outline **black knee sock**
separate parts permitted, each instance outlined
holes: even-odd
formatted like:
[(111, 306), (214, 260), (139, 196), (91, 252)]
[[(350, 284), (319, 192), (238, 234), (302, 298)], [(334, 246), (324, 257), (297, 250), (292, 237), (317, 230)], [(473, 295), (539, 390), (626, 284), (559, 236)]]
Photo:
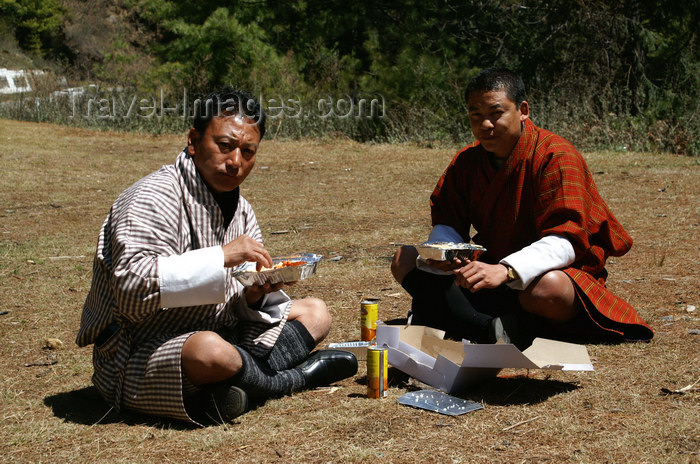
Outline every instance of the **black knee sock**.
[(316, 346), (316, 342), (303, 324), (296, 320), (292, 320), (286, 322), (274, 346), (270, 352), (267, 361), (270, 368), (275, 371), (282, 371), (296, 366), (306, 359), (311, 351)]
[(477, 311), (458, 285), (454, 284), (445, 293), (446, 299), (450, 312), (457, 321), (472, 326), (483, 329), (487, 327), (493, 316)]
[(476, 341), (482, 342), (486, 340), (490, 341), (490, 323), (493, 319), (493, 316), (477, 311), (463, 292), (461, 288), (454, 283), (445, 293), (445, 297), (449, 311), (459, 332)]
[(447, 309), (445, 299), (445, 292), (452, 284), (454, 277), (428, 273), (418, 269), (414, 269), (405, 275), (401, 283), (403, 287), (412, 297), (411, 311), (412, 313), (412, 325), (423, 325), (448, 331), (452, 324), (451, 315)]
[(267, 362), (259, 360), (240, 346), (235, 346), (239, 352), (243, 363), (241, 371), (231, 379), (232, 383), (241, 388), (252, 397), (271, 397), (283, 395), (295, 391), (302, 390), (305, 386), (306, 382), (301, 370), (297, 368), (279, 371), (275, 371), (269, 368)]

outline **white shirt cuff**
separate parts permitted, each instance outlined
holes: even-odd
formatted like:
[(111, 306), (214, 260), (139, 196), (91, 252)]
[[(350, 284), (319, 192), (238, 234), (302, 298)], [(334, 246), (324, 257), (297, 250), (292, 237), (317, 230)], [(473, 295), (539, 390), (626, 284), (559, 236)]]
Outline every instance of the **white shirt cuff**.
[(565, 267), (573, 263), (575, 259), (575, 253), (572, 244), (565, 237), (557, 235), (548, 235), (501, 260), (500, 263), (510, 265), (517, 273), (520, 278), (507, 284), (507, 285), (517, 290), (523, 290), (529, 286), (534, 279), (548, 271)]
[(189, 251), (184, 254), (158, 258), (158, 272), (160, 288), (161, 307), (168, 308), (224, 303), (225, 299), (226, 284), (226, 271), (224, 265), (224, 253), (222, 247), (216, 246)]

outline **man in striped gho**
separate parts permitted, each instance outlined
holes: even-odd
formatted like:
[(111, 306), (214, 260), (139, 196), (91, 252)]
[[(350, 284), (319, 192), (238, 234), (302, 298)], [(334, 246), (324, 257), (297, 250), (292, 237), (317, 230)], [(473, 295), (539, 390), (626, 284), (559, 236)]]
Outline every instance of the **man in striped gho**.
[(356, 374), (358, 364), (352, 353), (330, 350), (311, 352), (327, 334), (332, 320), (324, 302), (314, 297), (293, 301), (281, 290), (282, 284), (244, 287), (231, 275), (233, 270), (247, 262), (272, 267), (272, 259), (262, 243), (262, 235), (251, 206), (238, 191), (255, 164), (258, 148), (265, 131), (265, 115), (259, 103), (245, 92), (226, 89), (198, 102), (186, 146), (173, 163), (134, 183), (117, 198), (101, 230), (93, 268), (93, 282), (84, 306), (77, 342), (81, 347), (93, 344), (94, 384), (112, 407), (198, 423), (230, 422), (248, 409), (248, 398), (266, 398), (328, 384)]
[(489, 68), (478, 74), (467, 86), (466, 95), (470, 125), (477, 141), (457, 153), (430, 196), (432, 224), (428, 242), (473, 242), (488, 249), (477, 261), (423, 261), (414, 247), (402, 247), (395, 255), (391, 266), (394, 277), (413, 296), (411, 323), (436, 327), (447, 331), (448, 336), (482, 343), (511, 342), (522, 349), (528, 346), (535, 336), (581, 341), (606, 340), (650, 340), (654, 334), (630, 305), (607, 290), (605, 262), (609, 256), (622, 256), (631, 248), (632, 240), (601, 197), (583, 158), (571, 144), (562, 138), (532, 124), (523, 82), (519, 76), (504, 68)]

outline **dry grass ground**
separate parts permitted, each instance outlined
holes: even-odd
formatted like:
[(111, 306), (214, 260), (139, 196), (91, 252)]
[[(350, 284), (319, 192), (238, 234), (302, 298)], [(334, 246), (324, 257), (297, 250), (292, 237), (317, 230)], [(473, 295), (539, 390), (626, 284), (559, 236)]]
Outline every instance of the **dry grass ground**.
[[(198, 429), (154, 418), (111, 412), (91, 386), (91, 349), (74, 345), (82, 304), (90, 284), (92, 256), (99, 228), (117, 194), (138, 178), (175, 159), (185, 136), (151, 136), (94, 132), (4, 120), (0, 122), (0, 313), (0, 462), (474, 462), (700, 462), (700, 391), (665, 396), (660, 389), (679, 389), (700, 378), (700, 325), (700, 311), (688, 312), (690, 306), (700, 306), (700, 168), (696, 159), (660, 154), (605, 152), (585, 154), (601, 192), (637, 242), (628, 255), (610, 262), (609, 287), (634, 305), (657, 332), (651, 343), (587, 346), (597, 369), (590, 373), (506, 370), (492, 380), (463, 392), (462, 397), (484, 403), (485, 409), (457, 418), (400, 406), (395, 400), (410, 388), (401, 374), (395, 371), (387, 400), (365, 399), (364, 366), (356, 377), (339, 383), (338, 388), (310, 391), (271, 401), (243, 416), (233, 425)], [(387, 269), (396, 244), (422, 241), (429, 229), (427, 196), (455, 151), (403, 146), (264, 141), (256, 168), (242, 190), (254, 206), (270, 252), (312, 251), (343, 259), (321, 263), (318, 274), (291, 289), (292, 296), (316, 295), (326, 300), (335, 320), (328, 341), (343, 341), (358, 338), (358, 306), (363, 295), (380, 296), (380, 317), (388, 319), (404, 317), (410, 303)], [(43, 348), (45, 338), (60, 338), (64, 347), (53, 351)]]

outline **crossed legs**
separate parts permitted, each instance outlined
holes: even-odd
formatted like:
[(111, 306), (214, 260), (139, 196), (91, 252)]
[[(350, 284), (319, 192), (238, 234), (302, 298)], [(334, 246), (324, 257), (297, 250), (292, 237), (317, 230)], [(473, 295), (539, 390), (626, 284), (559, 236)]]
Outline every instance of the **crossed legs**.
[[(534, 280), (525, 290), (518, 292), (518, 301), (524, 311), (556, 323), (563, 323), (571, 320), (582, 310), (582, 306), (576, 294), (573, 282), (563, 271), (555, 270), (546, 273)], [(418, 254), (414, 247), (401, 247), (395, 254), (391, 266), (391, 272), (398, 283), (403, 284), (404, 278), (416, 268), (416, 260)]]
[[(181, 360), (184, 374), (193, 384), (198, 385), (210, 384), (226, 380), (234, 376), (242, 369), (243, 363), (239, 350), (215, 332), (203, 331), (194, 334), (187, 339), (182, 348)], [(293, 302), (288, 321), (296, 320), (303, 325), (317, 344), (325, 338), (329, 331), (331, 323), (331, 316), (322, 300), (315, 298), (306, 298)]]

